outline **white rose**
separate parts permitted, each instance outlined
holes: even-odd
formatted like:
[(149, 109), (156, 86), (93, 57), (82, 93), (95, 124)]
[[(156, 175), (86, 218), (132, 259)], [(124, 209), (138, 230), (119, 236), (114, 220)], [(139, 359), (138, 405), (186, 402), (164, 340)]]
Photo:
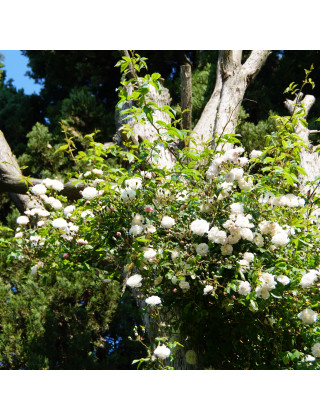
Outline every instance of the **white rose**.
[(171, 352), (169, 348), (164, 345), (159, 345), (154, 351), (154, 355), (160, 359), (163, 360), (168, 357), (169, 357)]
[(168, 216), (165, 216), (162, 218), (161, 225), (164, 228), (170, 228), (175, 224), (175, 220), (172, 218)]
[(206, 256), (208, 254), (208, 250), (209, 248), (207, 244), (206, 243), (202, 243), (200, 244), (196, 247), (196, 251), (198, 255), (202, 256)]
[(251, 291), (251, 286), (249, 282), (247, 281), (241, 281), (239, 282), (238, 293), (245, 296), (249, 294)]
[(65, 230), (68, 226), (68, 225), (67, 221), (62, 218), (58, 218), (52, 221), (52, 225), (53, 227), (58, 229)]
[(193, 233), (197, 235), (202, 236), (209, 231), (209, 223), (206, 221), (202, 219), (196, 219), (191, 223), (190, 228)]
[(151, 248), (147, 249), (144, 253), (144, 258), (146, 258), (148, 262), (154, 262), (155, 260), (156, 255), (157, 253), (154, 249)]
[(318, 342), (314, 344), (311, 349), (312, 351), (312, 355), (317, 358), (319, 358), (320, 356), (320, 342)]
[(155, 306), (159, 304), (161, 304), (161, 298), (157, 296), (151, 296), (149, 297), (144, 301), (149, 305), (154, 306)]
[(31, 192), (36, 195), (40, 195), (39, 196), (46, 193), (47, 189), (45, 185), (41, 184), (37, 184), (35, 185), (31, 188)]
[(138, 274), (136, 274), (128, 278), (126, 284), (132, 288), (140, 287), (142, 284), (142, 276)]
[(81, 193), (84, 199), (90, 200), (94, 198), (98, 195), (98, 191), (93, 187), (86, 187)]
[(286, 276), (284, 275), (281, 275), (277, 276), (277, 282), (279, 282), (284, 285), (286, 285), (290, 283), (290, 279)]
[(20, 216), (16, 219), (16, 223), (20, 225), (27, 225), (29, 222), (29, 218), (26, 216)]
[(305, 324), (311, 324), (317, 321), (318, 317), (318, 314), (311, 309), (308, 308), (304, 310), (297, 316), (302, 320), (302, 322)]
[(204, 287), (203, 291), (203, 295), (207, 295), (209, 293), (213, 290), (213, 286), (209, 285), (208, 285)]

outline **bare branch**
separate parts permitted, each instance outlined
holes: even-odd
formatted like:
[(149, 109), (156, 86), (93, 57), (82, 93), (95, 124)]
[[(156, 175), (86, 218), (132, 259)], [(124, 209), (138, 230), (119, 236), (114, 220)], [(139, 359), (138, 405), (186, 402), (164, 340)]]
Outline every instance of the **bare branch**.
[(254, 78), (266, 61), (271, 52), (270, 50), (253, 50), (248, 58), (242, 67), (242, 71), (246, 74), (247, 78)]
[[(6, 192), (18, 194), (26, 194), (29, 189), (23, 180), (22, 176), (17, 177), (17, 176), (8, 175), (2, 174), (0, 177), (0, 192)], [(80, 192), (85, 186), (84, 182), (75, 186), (72, 181), (67, 182), (69, 183), (64, 184), (64, 189), (60, 193), (61, 195), (66, 196), (69, 200), (74, 200), (78, 199), (82, 197)], [(31, 178), (30, 182), (34, 185), (42, 183), (42, 179)]]

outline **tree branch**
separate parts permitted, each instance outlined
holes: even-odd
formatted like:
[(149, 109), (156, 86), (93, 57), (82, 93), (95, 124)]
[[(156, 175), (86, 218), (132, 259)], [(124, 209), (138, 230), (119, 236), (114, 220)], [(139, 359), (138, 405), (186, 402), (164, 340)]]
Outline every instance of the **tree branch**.
[(248, 58), (242, 67), (242, 71), (245, 72), (246, 76), (251, 79), (254, 78), (266, 61), (271, 52), (270, 50), (253, 50)]
[[(8, 175), (4, 174), (0, 174), (0, 193), (6, 192), (18, 194), (26, 194), (29, 190), (29, 188), (23, 180), (22, 176), (17, 177), (17, 176)], [(75, 186), (72, 181), (67, 182), (69, 183), (64, 184), (64, 189), (59, 193), (64, 196), (65, 196), (69, 199), (74, 200), (78, 199), (82, 197), (80, 192), (85, 186), (84, 182)], [(32, 185), (41, 184), (43, 180), (39, 179), (31, 178), (30, 181)]]

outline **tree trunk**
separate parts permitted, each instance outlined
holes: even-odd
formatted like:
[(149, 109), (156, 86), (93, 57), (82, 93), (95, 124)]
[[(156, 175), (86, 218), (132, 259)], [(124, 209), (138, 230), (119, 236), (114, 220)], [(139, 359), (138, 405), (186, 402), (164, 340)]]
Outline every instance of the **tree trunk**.
[[(300, 156), (301, 160), (300, 165), (306, 173), (306, 175), (299, 174), (298, 176), (300, 184), (299, 188), (302, 194), (306, 196), (312, 192), (314, 193), (314, 187), (305, 184), (308, 181), (314, 181), (315, 177), (320, 174), (320, 160), (319, 153), (314, 150), (319, 146), (313, 146), (309, 140), (309, 134), (318, 133), (318, 130), (310, 130), (299, 121), (295, 127), (295, 132), (304, 142), (308, 149), (301, 148)], [(284, 104), (291, 114), (292, 115), (300, 110), (300, 108), (296, 107), (297, 101), (305, 108), (305, 114), (303, 118), (306, 118), (315, 101), (315, 97), (311, 95), (306, 95), (303, 99), (303, 95), (302, 95), (294, 101), (290, 100), (286, 100)], [(320, 217), (320, 209), (316, 208), (312, 213), (313, 216)]]
[[(160, 133), (166, 130), (155, 122), (160, 120), (168, 124), (171, 120), (168, 114), (157, 110), (154, 114), (153, 119), (153, 125), (148, 120), (145, 124), (135, 122), (132, 118), (126, 118), (127, 114), (121, 115), (120, 112), (126, 109), (130, 109), (133, 105), (132, 101), (129, 101), (121, 110), (117, 110), (115, 117), (117, 130), (115, 140), (118, 145), (122, 146), (125, 139), (127, 141), (122, 132), (124, 124), (129, 124), (131, 128), (133, 128), (134, 133), (130, 140), (137, 145), (144, 140), (147, 139), (153, 142), (158, 138), (158, 134), (157, 129)], [(163, 86), (160, 93), (151, 85), (149, 85), (149, 91), (146, 97), (147, 100), (155, 103), (160, 106), (170, 105), (171, 99), (169, 90)], [(175, 163), (175, 159), (173, 155), (169, 150), (165, 150), (164, 147), (159, 146), (160, 150), (160, 159), (158, 160), (152, 158), (151, 162), (161, 168), (167, 167), (168, 168), (172, 168)], [(132, 87), (128, 86), (128, 92), (130, 95)]]
[[(265, 62), (271, 51), (266, 51), (260, 50), (252, 52), (244, 64), (241, 64), (242, 55), (242, 51), (236, 50), (226, 50), (219, 53), (215, 88), (199, 120), (194, 129), (200, 150), (204, 149), (204, 143), (214, 139), (215, 135), (221, 136), (235, 132), (241, 103), (244, 97), (245, 92), (250, 82), (257, 74)], [(232, 144), (225, 144), (224, 150), (232, 148)]]
[(181, 99), (182, 121), (182, 128), (190, 131), (192, 127), (191, 123), (192, 119), (192, 73), (190, 64), (185, 64), (180, 67), (181, 83)]
[(22, 194), (15, 190), (16, 189), (11, 188), (11, 184), (8, 185), (8, 189), (6, 190), (1, 189), (2, 184), (4, 179), (17, 178), (22, 179), (22, 173), (16, 158), (12, 152), (1, 130), (0, 132), (0, 192), (8, 191), (10, 197), (20, 212), (22, 213), (29, 208), (35, 207), (35, 203), (28, 195)]
[[(301, 184), (300, 189), (306, 195), (310, 188), (311, 187), (306, 185), (306, 181), (314, 181), (315, 176), (319, 175), (320, 167), (320, 160), (318, 152), (315, 152), (316, 147), (312, 146), (312, 145), (309, 141), (309, 135), (313, 133), (299, 121), (295, 128), (295, 133), (306, 143), (307, 149), (302, 148), (300, 153), (301, 161), (300, 166), (306, 171), (306, 175), (299, 175), (299, 180)], [(306, 118), (309, 112), (315, 101), (315, 97), (311, 95), (307, 95), (303, 98), (301, 95), (298, 101), (303, 105), (306, 112), (304, 118)], [(289, 111), (291, 115), (299, 111), (301, 109), (295, 105), (297, 101), (286, 100), (284, 104)]]

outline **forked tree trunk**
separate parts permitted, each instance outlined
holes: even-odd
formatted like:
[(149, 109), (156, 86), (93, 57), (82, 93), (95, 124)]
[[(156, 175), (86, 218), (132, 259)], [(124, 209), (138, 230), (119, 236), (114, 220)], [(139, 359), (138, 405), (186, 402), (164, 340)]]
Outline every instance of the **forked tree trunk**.
[[(246, 90), (250, 82), (257, 74), (265, 62), (271, 51), (256, 50), (252, 52), (244, 64), (241, 64), (242, 55), (242, 51), (238, 50), (226, 50), (219, 52), (215, 87), (211, 97), (205, 107), (199, 120), (194, 129), (200, 150), (204, 149), (204, 143), (214, 139), (215, 135), (221, 136), (228, 134), (235, 133), (240, 107)], [(225, 151), (233, 146), (229, 144), (225, 144), (223, 147)]]

